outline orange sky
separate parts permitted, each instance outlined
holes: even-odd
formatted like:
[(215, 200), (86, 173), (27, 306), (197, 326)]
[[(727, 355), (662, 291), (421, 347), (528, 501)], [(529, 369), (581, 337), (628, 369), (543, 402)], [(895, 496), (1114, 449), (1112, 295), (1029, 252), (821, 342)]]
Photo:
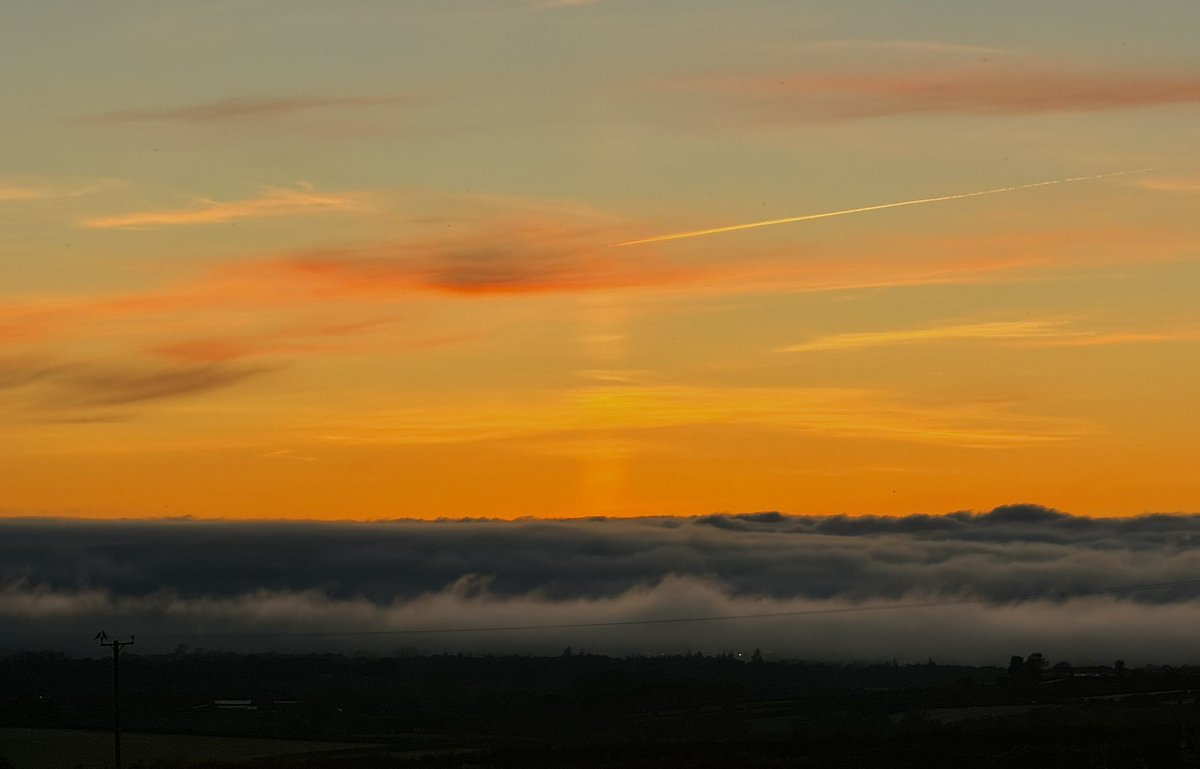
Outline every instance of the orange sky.
[[(883, 3), (834, 11), (802, 3), (502, 2), (397, 6), (264, 3), (234, 20), (203, 7), (59, 5), (0, 10), (0, 23), (18, 42), (0, 55), (0, 95), (9, 105), (0, 127), (0, 514), (23, 515), (355, 518), (681, 514), (778, 510), (797, 514), (942, 512), (1026, 501), (1099, 516), (1196, 509), (1200, 321), (1193, 290), (1200, 278), (1200, 169), (1193, 160), (1200, 68), (1184, 16), (1200, 24), (1197, 7), (1162, 16), (1076, 3), (950, 9), (922, 0), (898, 18)], [(876, 209), (746, 229), (737, 226), (855, 209)]]

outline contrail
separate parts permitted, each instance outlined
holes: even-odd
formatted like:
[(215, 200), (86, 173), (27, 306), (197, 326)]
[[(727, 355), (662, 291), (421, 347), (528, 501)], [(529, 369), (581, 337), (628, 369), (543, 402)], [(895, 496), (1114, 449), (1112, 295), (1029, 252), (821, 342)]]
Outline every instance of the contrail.
[(1111, 177), (1146, 172), (1154, 169), (1144, 168), (1134, 170), (1120, 171), (1094, 175), (1059, 179), (972, 192), (881, 204), (863, 207), (754, 222), (697, 230), (673, 233), (616, 243), (615, 246), (627, 246), (698, 237), (763, 227), (807, 221), (930, 203), (963, 199), (1048, 186), (1101, 179)]

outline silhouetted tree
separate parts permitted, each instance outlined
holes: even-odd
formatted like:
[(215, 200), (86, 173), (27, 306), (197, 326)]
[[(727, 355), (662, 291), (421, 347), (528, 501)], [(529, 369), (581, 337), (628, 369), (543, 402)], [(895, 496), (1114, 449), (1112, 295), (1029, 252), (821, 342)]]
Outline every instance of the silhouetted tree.
[(1010, 659), (1008, 670), (1008, 677), (1013, 680), (1018, 680), (1024, 677), (1024, 666), (1025, 662), (1023, 657), (1019, 655), (1013, 655)]
[(763, 663), (763, 659), (761, 651), (759, 648), (754, 648), (751, 658), (751, 664), (761, 665)]
[(1030, 681), (1038, 681), (1041, 677), (1042, 673), (1046, 666), (1047, 662), (1041, 653), (1033, 653), (1026, 658), (1024, 663), (1026, 675)]
[(1126, 673), (1126, 664), (1125, 660), (1121, 659), (1117, 659), (1114, 664), (1114, 668), (1117, 675), (1123, 677)]

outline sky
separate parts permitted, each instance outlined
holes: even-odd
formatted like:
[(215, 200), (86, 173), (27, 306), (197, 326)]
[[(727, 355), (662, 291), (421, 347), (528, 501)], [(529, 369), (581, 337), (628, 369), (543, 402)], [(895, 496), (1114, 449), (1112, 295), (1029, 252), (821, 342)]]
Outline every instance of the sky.
[(17, 518), (395, 519), (698, 516), (776, 511), (797, 516), (913, 516), (1030, 503), (1093, 518), (1196, 511), (1200, 321), (1194, 289), (1200, 279), (1200, 165), (1194, 155), (1200, 96), (1199, 6), (1192, 0), (963, 1), (463, 0), (260, 0), (195, 3), (50, 1), (0, 4), (0, 435), (0, 515)]

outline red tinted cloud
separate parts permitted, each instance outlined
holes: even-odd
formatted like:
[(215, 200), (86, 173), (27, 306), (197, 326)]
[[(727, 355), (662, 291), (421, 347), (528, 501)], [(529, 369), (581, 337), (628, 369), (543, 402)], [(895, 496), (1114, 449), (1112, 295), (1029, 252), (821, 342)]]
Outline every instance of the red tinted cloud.
[(185, 122), (198, 123), (282, 116), (303, 112), (322, 110), (388, 106), (393, 106), (409, 102), (411, 98), (398, 95), (388, 95), (353, 97), (342, 97), (311, 95), (305, 96), (257, 97), (241, 97), (197, 104), (160, 108), (132, 109), (106, 113), (98, 117), (100, 122), (124, 123), (137, 122)]
[(637, 287), (687, 280), (686, 271), (672, 270), (650, 251), (632, 258), (611, 248), (614, 229), (544, 218), (534, 217), (486, 223), (456, 237), (403, 241), (356, 251), (324, 252), (295, 256), (278, 266), (307, 281), (323, 284), (334, 290), (367, 294), (408, 290), (464, 295), (493, 295), (572, 292)]
[(1080, 72), (1024, 67), (1016, 68), (977, 68), (947, 71), (928, 71), (872, 74), (812, 74), (751, 78), (729, 78), (713, 80), (689, 87), (723, 94), (769, 116), (811, 119), (845, 119), (923, 113), (994, 114), (1029, 114), (1095, 111), (1167, 105), (1200, 103), (1200, 77), (1195, 74), (1110, 72)]

